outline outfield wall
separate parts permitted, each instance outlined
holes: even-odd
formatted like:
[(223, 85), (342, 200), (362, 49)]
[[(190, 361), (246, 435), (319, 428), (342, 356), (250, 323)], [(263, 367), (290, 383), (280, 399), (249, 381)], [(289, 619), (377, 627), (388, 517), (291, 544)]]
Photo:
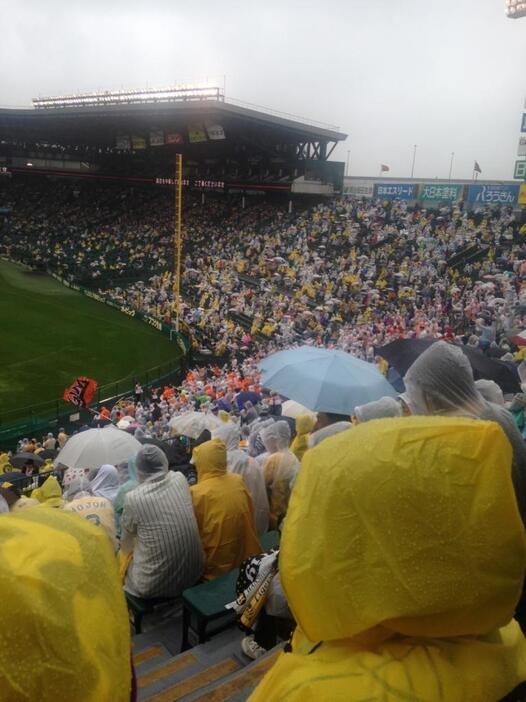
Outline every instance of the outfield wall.
[(464, 203), (470, 208), (482, 207), (488, 205), (503, 205), (518, 208), (526, 205), (526, 183), (507, 181), (485, 181), (481, 180), (473, 181), (460, 180), (450, 181), (440, 181), (436, 179), (408, 179), (344, 177), (344, 195), (350, 195), (355, 197), (385, 200), (403, 200), (413, 204), (418, 202), (425, 206), (437, 206), (445, 204)]

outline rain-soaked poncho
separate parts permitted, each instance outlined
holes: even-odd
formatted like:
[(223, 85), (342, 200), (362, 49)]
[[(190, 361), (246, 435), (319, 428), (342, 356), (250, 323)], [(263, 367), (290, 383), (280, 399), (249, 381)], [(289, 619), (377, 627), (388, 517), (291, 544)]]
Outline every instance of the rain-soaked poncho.
[(464, 416), (497, 422), (503, 429), (513, 449), (512, 477), (522, 519), (526, 525), (526, 446), (511, 414), (503, 407), (485, 400), (477, 390), (471, 367), (467, 358), (458, 347), (442, 341), (434, 344), (423, 353), (412, 365), (405, 376), (406, 393), (412, 413), (419, 415)]
[(213, 432), (213, 438), (219, 438), (225, 443), (227, 450), (227, 470), (231, 472), (242, 476), (252, 499), (256, 529), (258, 538), (268, 531), (269, 519), (269, 507), (264, 477), (262, 471), (253, 458), (239, 448), (240, 438), (240, 430), (238, 425), (231, 422)]
[(210, 580), (226, 573), (239, 566), (244, 559), (262, 551), (256, 533), (252, 502), (242, 477), (227, 471), (227, 461), (226, 446), (221, 439), (214, 439), (194, 448), (193, 459), (198, 473), (198, 483), (191, 487), (192, 500), (206, 560), (204, 579)]
[(60, 508), (64, 504), (64, 500), (62, 496), (62, 489), (56, 477), (54, 476), (49, 476), (44, 482), (41, 487), (34, 489), (31, 495), (32, 499), (36, 499), (40, 503), (48, 507)]
[(511, 449), (502, 430), (494, 423), (459, 418), (413, 417), (371, 421), (332, 437), (306, 453), (291, 499), (281, 541), (280, 568), (282, 583), (298, 627), (292, 640), (292, 652), (283, 654), (249, 700), (253, 702), (362, 702), (366, 700), (433, 702), (497, 702), (526, 678), (526, 641), (512, 615), (521, 590), (526, 560), (526, 541), (511, 482)]
[(299, 461), (289, 448), (290, 440), (290, 428), (286, 421), (278, 421), (267, 427), (262, 432), (262, 440), (269, 455), (264, 462), (263, 471), (269, 500), (270, 514), (270, 528), (275, 529), (282, 521), (286, 513), (290, 496), (300, 465)]
[(129, 626), (125, 601), (119, 580), (116, 562), (109, 541), (103, 531), (71, 514), (56, 510), (35, 508), (2, 517), (0, 521), (0, 595), (4, 604), (0, 632), (0, 699), (6, 702), (103, 702), (129, 702), (131, 683), (130, 647)]

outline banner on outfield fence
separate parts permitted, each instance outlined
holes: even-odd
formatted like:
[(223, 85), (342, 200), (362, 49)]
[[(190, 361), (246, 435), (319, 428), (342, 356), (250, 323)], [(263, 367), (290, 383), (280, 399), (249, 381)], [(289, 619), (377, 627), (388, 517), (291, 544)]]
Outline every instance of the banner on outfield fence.
[(515, 162), (514, 175), (514, 179), (522, 180), (526, 180), (526, 160), (518, 160)]
[(522, 157), (526, 157), (526, 136), (521, 136), (519, 139), (518, 149), (517, 152), (517, 156)]
[(518, 202), (521, 206), (522, 205), (526, 206), (526, 184), (524, 184), (520, 186), (520, 188)]
[(396, 184), (377, 183), (375, 186), (374, 196), (379, 199), (388, 200), (396, 199), (407, 200), (415, 200), (417, 187), (416, 184), (410, 184), (402, 183)]
[(486, 204), (498, 204), (513, 205), (517, 204), (519, 192), (519, 185), (490, 184), (477, 184), (468, 186), (468, 194), (467, 201), (471, 203)]
[(344, 180), (344, 194), (360, 198), (372, 198), (374, 193), (374, 183), (372, 180), (362, 179), (362, 180), (359, 179), (350, 181)]
[(162, 130), (151, 130), (150, 133), (150, 139), (149, 137), (150, 146), (159, 146), (164, 145), (164, 134)]
[(433, 202), (456, 202), (462, 197), (463, 187), (462, 185), (446, 183), (431, 183), (429, 184), (423, 184), (420, 186), (418, 198), (420, 201)]

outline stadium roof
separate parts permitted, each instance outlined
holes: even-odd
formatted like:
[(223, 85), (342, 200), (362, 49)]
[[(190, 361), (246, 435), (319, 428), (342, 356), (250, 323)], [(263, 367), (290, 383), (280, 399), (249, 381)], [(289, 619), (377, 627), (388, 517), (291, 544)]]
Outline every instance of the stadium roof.
[[(293, 116), (268, 111), (258, 107), (239, 103), (205, 99), (200, 101), (184, 102), (147, 102), (135, 104), (100, 105), (49, 109), (0, 109), (0, 140), (97, 145), (114, 145), (118, 134), (140, 134), (152, 129), (173, 130), (186, 129), (193, 124), (221, 124), (227, 135), (243, 135), (266, 142), (273, 141), (322, 143), (326, 146), (346, 139), (347, 135), (339, 131), (337, 127), (302, 120)], [(327, 158), (329, 154), (324, 147), (320, 159)]]

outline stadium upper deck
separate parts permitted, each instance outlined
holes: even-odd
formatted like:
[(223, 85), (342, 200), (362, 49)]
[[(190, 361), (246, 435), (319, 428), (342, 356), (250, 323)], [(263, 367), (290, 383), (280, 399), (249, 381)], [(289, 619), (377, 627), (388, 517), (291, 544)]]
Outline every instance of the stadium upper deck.
[(196, 98), (160, 99), (155, 91), (144, 93), (144, 99), (136, 99), (136, 93), (99, 94), (35, 100), (33, 109), (0, 109), (0, 165), (12, 172), (44, 171), (128, 177), (165, 178), (173, 174), (173, 157), (176, 152), (183, 153), (188, 184), (203, 181), (220, 184), (226, 189), (277, 189), (299, 192), (328, 193), (342, 190), (344, 164), (328, 160), (338, 142), (347, 137), (335, 127), (302, 121), (297, 118), (227, 101), (218, 88), (215, 93)]

